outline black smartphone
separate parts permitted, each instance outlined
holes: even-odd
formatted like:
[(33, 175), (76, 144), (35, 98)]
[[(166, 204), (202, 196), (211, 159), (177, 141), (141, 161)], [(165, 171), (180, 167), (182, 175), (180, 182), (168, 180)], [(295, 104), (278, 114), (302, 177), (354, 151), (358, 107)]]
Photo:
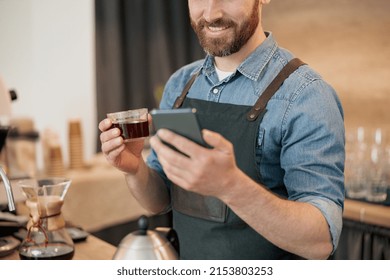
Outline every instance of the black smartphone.
[(196, 114), (196, 109), (192, 108), (180, 108), (178, 109), (155, 109), (150, 112), (152, 119), (153, 126), (155, 131), (162, 128), (168, 129), (193, 141), (200, 145), (205, 147), (209, 147), (205, 142), (202, 137), (201, 129), (198, 122)]

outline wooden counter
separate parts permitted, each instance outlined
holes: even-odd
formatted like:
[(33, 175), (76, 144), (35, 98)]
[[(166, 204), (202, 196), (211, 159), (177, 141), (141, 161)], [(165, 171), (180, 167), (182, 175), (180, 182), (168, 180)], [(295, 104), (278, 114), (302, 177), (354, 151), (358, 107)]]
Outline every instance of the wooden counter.
[[(111, 260), (116, 251), (116, 247), (102, 240), (97, 238), (92, 235), (89, 235), (86, 241), (75, 243), (75, 252), (73, 260)], [(18, 260), (20, 259), (17, 251), (14, 251), (13, 253), (2, 258), (0, 260)]]
[(383, 227), (390, 228), (390, 206), (386, 206), (382, 205), (369, 203), (361, 201), (346, 199), (344, 205), (344, 211), (343, 218), (365, 223)]
[[(90, 164), (84, 168), (66, 170), (65, 177), (70, 178), (72, 182), (66, 195), (62, 210), (65, 220), (78, 227), (80, 227), (89, 232), (95, 232), (108, 227), (127, 222), (136, 220), (142, 215), (149, 215), (149, 212), (144, 209), (131, 194), (127, 186), (123, 173), (108, 164), (103, 155), (99, 153), (92, 159)], [(25, 198), (17, 184), (17, 179), (11, 182), (16, 203), (18, 215), (29, 215), (29, 210), (25, 205)], [(7, 205), (6, 195), (0, 179), (0, 204)]]

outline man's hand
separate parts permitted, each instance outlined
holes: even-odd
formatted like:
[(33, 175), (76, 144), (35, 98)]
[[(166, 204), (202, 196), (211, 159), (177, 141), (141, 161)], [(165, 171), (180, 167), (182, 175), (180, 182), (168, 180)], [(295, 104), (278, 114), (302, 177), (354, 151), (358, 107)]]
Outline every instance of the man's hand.
[[(155, 136), (150, 139), (150, 143), (152, 147), (156, 152), (159, 160), (168, 178), (173, 182), (184, 189), (204, 195), (213, 196), (220, 198), (225, 195), (232, 181), (239, 177), (238, 174), (241, 173), (236, 164), (234, 154), (233, 145), (219, 134), (208, 130), (201, 131), (204, 139), (213, 149), (206, 148), (199, 145), (186, 138), (165, 129), (160, 129)], [(163, 144), (162, 141), (166, 142), (187, 155), (188, 157)]]
[(111, 130), (112, 123), (110, 119), (106, 118), (99, 123), (99, 129), (101, 132), (100, 137), (101, 145), (101, 149), (105, 157), (110, 164), (122, 171), (128, 173), (133, 174), (137, 172), (139, 165), (140, 160), (142, 160), (142, 152), (144, 145), (144, 139), (136, 140), (129, 142), (125, 143), (123, 139), (120, 135), (121, 133), (118, 128), (112, 128)]

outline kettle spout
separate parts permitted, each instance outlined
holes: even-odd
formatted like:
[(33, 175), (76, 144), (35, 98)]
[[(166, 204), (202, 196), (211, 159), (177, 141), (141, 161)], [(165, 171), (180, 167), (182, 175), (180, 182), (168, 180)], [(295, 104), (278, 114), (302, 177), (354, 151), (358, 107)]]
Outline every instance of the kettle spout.
[(0, 165), (0, 175), (2, 180), (4, 184), (5, 189), (8, 201), (8, 207), (11, 212), (16, 210), (15, 206), (14, 197), (12, 191), (11, 185), (8, 178), (5, 173), (5, 172)]

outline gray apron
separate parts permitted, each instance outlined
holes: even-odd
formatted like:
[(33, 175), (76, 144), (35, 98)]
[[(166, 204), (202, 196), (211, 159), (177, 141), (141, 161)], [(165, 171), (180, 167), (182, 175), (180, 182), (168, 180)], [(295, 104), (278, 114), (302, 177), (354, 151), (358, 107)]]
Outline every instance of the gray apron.
[[(217, 198), (209, 196), (204, 196), (185, 190), (175, 185), (171, 189), (173, 221), (173, 226), (178, 236), (180, 255), (180, 259), (291, 259), (296, 257), (292, 254), (281, 249), (271, 243), (254, 230), (234, 213), (230, 208)], [(189, 89), (198, 75), (194, 75), (185, 87), (181, 95), (177, 99), (173, 107), (177, 108), (181, 107), (196, 108), (200, 126), (219, 133), (233, 144), (237, 166), (251, 178), (261, 185), (262, 179), (256, 163), (256, 145), (259, 127), (265, 113), (266, 104), (286, 78), (299, 67), (303, 64), (299, 59), (294, 59), (288, 63), (260, 96), (254, 106), (249, 106), (219, 103), (195, 99), (186, 98)], [(285, 186), (281, 185), (272, 191), (285, 198), (287, 194)]]

